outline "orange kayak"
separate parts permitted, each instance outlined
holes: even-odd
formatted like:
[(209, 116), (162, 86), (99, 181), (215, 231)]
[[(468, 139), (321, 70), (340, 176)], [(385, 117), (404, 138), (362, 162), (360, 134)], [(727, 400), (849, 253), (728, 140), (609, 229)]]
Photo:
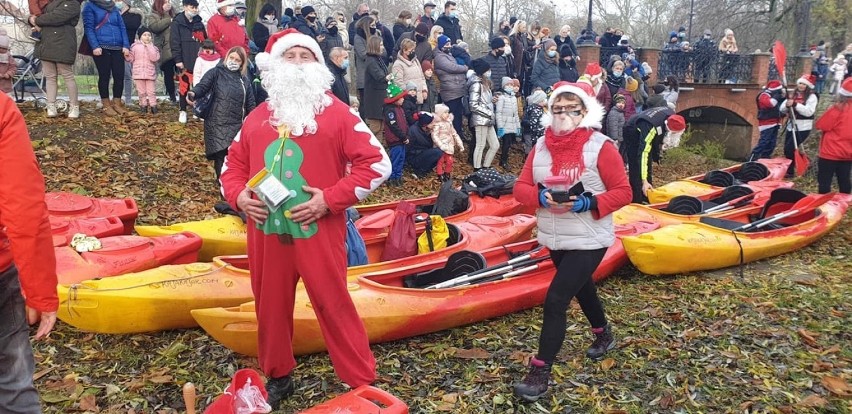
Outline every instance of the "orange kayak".
[[(247, 255), (218, 257), (211, 263), (196, 263), (185, 265), (168, 265), (140, 272), (94, 280), (90, 279), (77, 284), (59, 285), (60, 308), (57, 316), (67, 323), (82, 330), (103, 333), (135, 333), (197, 326), (189, 312), (194, 309), (235, 306), (253, 299), (251, 290)], [(450, 237), (448, 248), (391, 261), (378, 262), (384, 247), (384, 239), (375, 239), (366, 246), (371, 264), (347, 268), (347, 274), (350, 280), (363, 273), (392, 269), (407, 269), (427, 263), (440, 263), (453, 253), (462, 250), (479, 251), (529, 239), (535, 224), (534, 216), (519, 214), (506, 217), (481, 216), (472, 218), (466, 223), (455, 224), (457, 237)]]
[[(757, 231), (746, 231), (740, 227), (752, 222), (749, 214), (742, 213), (718, 218), (704, 218), (699, 221), (668, 226), (646, 234), (624, 238), (623, 242), (631, 262), (642, 272), (651, 275), (666, 275), (724, 268), (779, 255), (793, 251), (813, 243), (838, 225), (846, 212), (847, 205), (843, 197), (836, 197), (812, 210), (803, 210), (806, 214), (791, 223), (769, 226)], [(762, 217), (770, 217), (795, 208), (796, 203), (788, 202), (770, 206)]]
[(793, 183), (784, 181), (786, 171), (791, 161), (785, 158), (772, 158), (739, 164), (720, 170), (715, 170), (701, 175), (693, 176), (662, 185), (648, 191), (647, 196), (651, 203), (661, 203), (679, 195), (701, 196), (724, 188), (733, 185), (744, 184), (757, 191), (769, 190), (782, 187), (791, 188)]
[[(365, 325), (371, 343), (385, 342), (430, 333), (496, 317), (537, 306), (542, 303), (554, 272), (552, 264), (548, 258), (526, 273), (510, 278), (441, 289), (408, 288), (404, 286), (410, 276), (442, 268), (447, 262), (432, 262), (406, 268), (391, 268), (363, 274), (349, 282), (349, 290), (359, 314)], [(257, 328), (254, 301), (235, 307), (192, 310), (192, 315), (198, 323), (210, 336), (237, 353), (257, 356)], [(325, 351), (325, 346), (319, 326), (305, 289), (298, 289), (294, 314), (294, 352), (299, 355)], [(488, 266), (504, 263), (514, 256), (528, 252), (537, 247), (537, 242), (532, 240), (511, 245), (493, 248), (481, 252)], [(625, 264), (627, 259), (621, 243), (618, 239), (609, 249), (593, 277), (596, 281), (600, 281)], [(617, 227), (618, 237), (640, 234), (657, 228), (655, 224), (641, 222)], [(544, 248), (544, 257), (549, 256)]]
[(124, 234), (131, 234), (138, 214), (138, 208), (134, 199), (130, 198), (117, 199), (97, 198), (88, 197), (73, 193), (63, 192), (48, 192), (45, 197), (49, 215), (66, 218), (91, 218), (118, 217), (124, 224)]
[(51, 215), (49, 217), (53, 238), (53, 243), (55, 247), (68, 245), (75, 234), (82, 233), (86, 235), (101, 238), (101, 237), (116, 236), (124, 234), (124, 223), (117, 217), (90, 218), (82, 217), (59, 217)]
[(202, 243), (201, 238), (192, 233), (180, 233), (175, 235), (150, 238), (138, 236), (122, 236), (108, 237), (100, 239), (103, 248), (94, 251), (79, 253), (69, 246), (55, 247), (58, 283), (68, 285), (90, 279), (107, 277), (145, 270), (168, 264), (186, 264), (196, 262), (198, 252)]

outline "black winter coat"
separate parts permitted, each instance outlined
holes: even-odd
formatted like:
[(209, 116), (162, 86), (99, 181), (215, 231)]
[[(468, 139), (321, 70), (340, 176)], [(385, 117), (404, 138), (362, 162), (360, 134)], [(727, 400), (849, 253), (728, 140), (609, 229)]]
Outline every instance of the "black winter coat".
[(43, 13), (35, 19), (37, 25), (42, 28), (42, 41), (35, 43), (35, 55), (44, 61), (73, 65), (76, 59), (78, 42), (75, 28), (79, 20), (81, 12), (80, 4), (75, 0), (54, 0), (44, 7)]
[(481, 59), (489, 64), (491, 72), (492, 92), (498, 91), (502, 89), (502, 78), (505, 77), (513, 78), (513, 75), (510, 70), (508, 59), (504, 56), (494, 56), (493, 50), (481, 58)]
[(206, 31), (200, 16), (194, 16), (191, 22), (187, 20), (185, 13), (179, 13), (175, 17), (172, 23), (170, 34), (170, 47), (175, 63), (183, 63), (185, 69), (192, 73), (194, 69), (194, 64), (200, 49), (200, 41), (193, 37), (193, 32), (199, 32), (203, 34), (202, 38), (207, 39)]
[(450, 17), (445, 14), (441, 14), (436, 21), (435, 24), (444, 28), (444, 35), (450, 38), (451, 44), (455, 45), (459, 40), (463, 40), (460, 24), (458, 19), (454, 17)]
[(257, 20), (252, 27), (252, 39), (259, 50), (264, 51), (271, 34), (269, 30), (261, 21), (266, 15), (271, 13), (275, 15), (276, 19), (280, 19), (277, 10), (271, 4), (267, 3), (260, 10)]
[(343, 70), (330, 60), (327, 60), (327, 66), (334, 76), (334, 81), (331, 88), (332, 94), (348, 105), (350, 105), (349, 96), (349, 87), (344, 77), (346, 74), (346, 70)]
[(252, 85), (248, 78), (240, 73), (226, 69), (222, 63), (207, 72), (201, 80), (192, 90), (195, 100), (201, 99), (209, 93), (213, 94), (211, 99), (210, 115), (204, 120), (205, 154), (210, 160), (212, 155), (228, 148), (234, 138), (240, 130), (244, 119), (256, 106), (255, 98)]
[(137, 36), (137, 30), (141, 27), (142, 23), (142, 12), (134, 8), (130, 8), (121, 15), (124, 22), (126, 31), (128, 36), (128, 40), (132, 46)]
[(290, 27), (295, 29), (302, 33), (311, 37), (317, 40), (317, 36), (324, 33), (324, 29), (318, 25), (311, 25), (302, 15), (298, 16), (291, 22)]
[(363, 96), (365, 102), (361, 102), (360, 113), (364, 119), (374, 119), (379, 120), (383, 119), (383, 112), (384, 100), (388, 83), (386, 77), (389, 73), (388, 68), (384, 61), (383, 56), (368, 55), (366, 61), (364, 91)]

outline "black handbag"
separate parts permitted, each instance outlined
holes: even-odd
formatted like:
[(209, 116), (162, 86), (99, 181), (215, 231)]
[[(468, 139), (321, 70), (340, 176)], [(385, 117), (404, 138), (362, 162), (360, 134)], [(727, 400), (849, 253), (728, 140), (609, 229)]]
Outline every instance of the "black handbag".
[(213, 93), (212, 89), (208, 94), (196, 100), (193, 109), (193, 114), (197, 117), (201, 119), (206, 119), (210, 114), (210, 110), (212, 105)]

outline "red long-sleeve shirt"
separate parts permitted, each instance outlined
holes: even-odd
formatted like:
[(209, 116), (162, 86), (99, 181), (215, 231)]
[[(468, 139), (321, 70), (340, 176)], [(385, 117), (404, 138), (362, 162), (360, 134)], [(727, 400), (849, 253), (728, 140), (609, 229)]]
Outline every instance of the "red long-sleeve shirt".
[[(594, 218), (598, 219), (609, 214), (630, 203), (632, 192), (628, 179), (623, 167), (623, 159), (612, 142), (607, 142), (602, 146), (598, 156), (597, 165), (600, 177), (608, 191), (596, 195), (597, 209), (591, 211)], [(539, 186), (534, 182), (532, 169), (535, 151), (531, 151), (527, 159), (515, 185), (514, 196), (522, 204), (536, 208), (540, 207), (539, 200)]]
[(6, 94), (0, 94), (0, 271), (7, 270), (13, 263), (18, 267), (21, 286), (26, 295), (26, 302), (29, 307), (41, 311), (56, 311), (58, 307), (56, 268), (51, 229), (47, 212), (44, 180), (37, 163), (23, 117), (13, 101)]
[(227, 60), (227, 53), (232, 47), (241, 46), (249, 54), (249, 40), (244, 27), (239, 25), (239, 17), (235, 16), (226, 17), (219, 13), (215, 13), (209, 20), (207, 24), (207, 34), (209, 39), (213, 40), (216, 52), (220, 54), (223, 60)]
[(823, 136), (821, 140), (820, 147), (819, 156), (825, 159), (837, 161), (852, 161), (852, 104), (848, 103), (842, 106), (838, 104), (832, 105), (815, 124), (815, 128), (823, 131)]

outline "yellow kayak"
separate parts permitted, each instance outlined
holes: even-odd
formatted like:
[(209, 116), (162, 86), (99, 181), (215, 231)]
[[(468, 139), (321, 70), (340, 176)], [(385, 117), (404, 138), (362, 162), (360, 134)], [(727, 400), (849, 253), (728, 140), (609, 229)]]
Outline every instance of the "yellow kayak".
[(188, 222), (165, 226), (136, 226), (135, 230), (141, 236), (151, 237), (171, 235), (176, 233), (189, 232), (197, 234), (203, 241), (199, 254), (199, 261), (207, 262), (218, 256), (246, 254), (247, 235), (246, 226), (238, 216), (229, 215), (214, 219)]
[(836, 196), (831, 200), (820, 206), (801, 222), (781, 226), (777, 226), (754, 232), (735, 231), (736, 227), (749, 223), (749, 214), (745, 213), (717, 218), (703, 218), (698, 222), (670, 225), (642, 235), (622, 237), (622, 240), (629, 259), (643, 273), (651, 275), (666, 275), (724, 268), (784, 254), (811, 244), (836, 227), (845, 214), (847, 204), (842, 196)]
[(197, 325), (190, 313), (191, 309), (222, 306), (235, 306), (253, 299), (247, 262), (246, 258), (224, 259), (217, 258), (211, 263), (195, 263), (184, 265), (168, 265), (141, 272), (99, 279), (88, 280), (77, 284), (58, 286), (59, 301), (58, 318), (80, 330), (103, 333), (131, 333), (193, 327)]

